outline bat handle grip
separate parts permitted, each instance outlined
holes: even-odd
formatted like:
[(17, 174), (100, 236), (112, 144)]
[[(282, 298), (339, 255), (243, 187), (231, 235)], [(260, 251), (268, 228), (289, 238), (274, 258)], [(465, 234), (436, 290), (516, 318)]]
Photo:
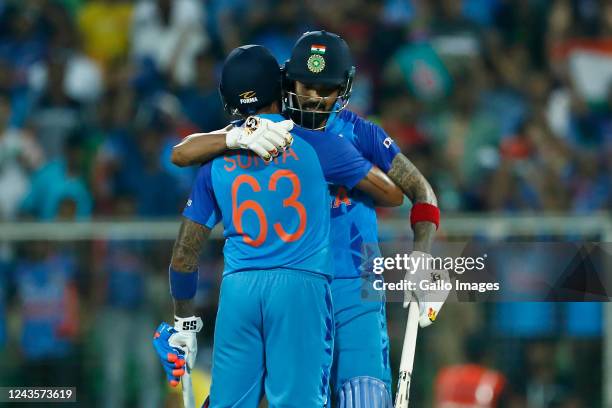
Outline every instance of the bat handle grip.
[(415, 355), (418, 330), (419, 316), (419, 307), (417, 302), (411, 302), (409, 306), (409, 310), (401, 358), (400, 365), (400, 371), (412, 372)]
[(183, 402), (184, 408), (195, 408), (195, 400), (194, 396), (193, 389), (191, 374), (191, 368), (185, 365), (185, 372), (181, 378), (182, 390)]

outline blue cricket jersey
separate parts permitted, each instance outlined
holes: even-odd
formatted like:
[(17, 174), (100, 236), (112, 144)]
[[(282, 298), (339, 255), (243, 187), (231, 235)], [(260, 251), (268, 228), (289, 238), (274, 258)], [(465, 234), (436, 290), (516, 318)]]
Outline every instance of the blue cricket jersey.
[[(365, 193), (346, 185), (344, 186), (331, 186), (330, 191), (331, 223), (331, 241), (333, 257), (334, 278), (353, 278), (372, 271), (370, 263), (373, 257), (380, 256), (380, 251), (378, 244), (377, 218), (373, 199)], [(326, 127), (326, 132), (340, 135), (349, 140), (360, 153), (368, 160), (386, 173), (390, 170), (392, 161), (400, 151), (398, 147), (382, 128), (345, 109), (338, 114), (330, 118)]]
[[(362, 157), (351, 143), (337, 133), (314, 131), (295, 126), (291, 133), (295, 138), (292, 147), (268, 164), (250, 152), (237, 150), (217, 158), (201, 167), (183, 215), (191, 220), (210, 228), (222, 221), (226, 240), (224, 248), (225, 267), (224, 275), (237, 271), (279, 268), (294, 269), (330, 276), (333, 272), (330, 263), (330, 219), (328, 182), (353, 188), (371, 169), (372, 164)], [(259, 115), (264, 118), (278, 122), (285, 119), (280, 115)]]

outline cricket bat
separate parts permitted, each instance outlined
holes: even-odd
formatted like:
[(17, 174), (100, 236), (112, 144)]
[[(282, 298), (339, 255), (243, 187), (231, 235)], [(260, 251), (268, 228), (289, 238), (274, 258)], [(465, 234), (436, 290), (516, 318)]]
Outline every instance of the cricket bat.
[(401, 357), (398, 384), (394, 408), (408, 408), (410, 387), (414, 361), (419, 323), (419, 307), (417, 302), (410, 302), (408, 316), (404, 340)]

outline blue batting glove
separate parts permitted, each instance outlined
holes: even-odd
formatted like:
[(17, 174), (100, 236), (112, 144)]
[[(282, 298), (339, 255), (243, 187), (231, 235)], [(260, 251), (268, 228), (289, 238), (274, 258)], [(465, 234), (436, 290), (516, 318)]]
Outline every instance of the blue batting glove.
[(166, 373), (167, 379), (172, 387), (176, 387), (180, 381), (180, 377), (185, 373), (185, 352), (179, 348), (170, 346), (169, 342), (170, 336), (178, 332), (174, 328), (165, 322), (162, 322), (157, 329), (154, 335), (153, 341), (153, 345), (156, 351)]

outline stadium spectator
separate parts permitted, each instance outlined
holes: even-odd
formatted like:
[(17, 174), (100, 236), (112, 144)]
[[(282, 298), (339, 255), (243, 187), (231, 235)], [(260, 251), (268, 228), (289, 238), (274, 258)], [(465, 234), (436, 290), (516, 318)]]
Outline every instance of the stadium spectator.
[(29, 189), (30, 179), (30, 172), (42, 165), (43, 154), (33, 134), (10, 125), (11, 108), (10, 101), (7, 97), (0, 94), (0, 191), (4, 192), (0, 196), (0, 219), (13, 219), (17, 216), (21, 202)]
[(65, 155), (50, 161), (39, 169), (33, 174), (30, 188), (21, 205), (21, 211), (25, 213), (44, 220), (51, 220), (57, 217), (63, 201), (68, 198), (75, 201), (77, 219), (87, 218), (91, 215), (92, 207), (91, 196), (85, 184), (82, 169), (83, 152), (80, 135), (75, 135), (66, 140), (64, 151)]
[[(77, 30), (76, 25), (68, 11), (55, 2), (48, 2), (44, 9), (50, 32), (48, 40), (49, 44), (49, 53), (56, 55), (65, 55), (66, 61), (65, 72), (63, 80), (63, 87), (65, 92), (69, 97), (82, 104), (96, 102), (103, 90), (102, 63), (87, 55), (87, 51), (83, 49), (83, 41)], [(48, 75), (46, 65), (38, 63), (30, 73), (30, 79), (37, 77), (38, 84), (30, 86), (44, 87)], [(93, 3), (89, 3), (84, 7), (89, 7)]]
[(289, 59), (295, 40), (302, 32), (307, 31), (300, 20), (304, 6), (298, 2), (272, 1), (268, 3), (274, 4), (275, 11), (270, 17), (254, 10), (251, 15), (251, 25), (249, 34), (253, 39), (253, 43), (261, 45), (270, 50), (277, 60), (283, 63)]
[(220, 101), (218, 91), (218, 76), (216, 72), (216, 61), (211, 53), (199, 52), (195, 60), (196, 68), (195, 74), (196, 76), (193, 86), (181, 87), (176, 91), (181, 104), (181, 108), (185, 115), (197, 128), (201, 132), (208, 132), (224, 127), (227, 123), (226, 116)]
[(439, 55), (429, 42), (416, 38), (410, 43), (405, 45), (398, 50), (388, 63), (385, 75), (385, 85), (389, 88), (404, 85), (408, 91), (422, 103), (434, 103), (442, 100), (451, 94), (452, 81), (447, 68), (442, 61)]
[(462, 12), (462, 5), (468, 2), (463, 1), (447, 0), (442, 0), (434, 3), (434, 12), (433, 17), (430, 23), (431, 43), (433, 47), (443, 60), (449, 71), (456, 75), (462, 75), (466, 70), (470, 70), (471, 66), (483, 52), (484, 47), (483, 40), (482, 28), (465, 17)]
[(124, 58), (128, 54), (129, 48), (130, 24), (134, 7), (130, 1), (120, 0), (95, 0), (86, 2), (78, 11), (77, 21), (85, 52), (91, 57), (97, 61), (105, 68), (110, 68), (115, 60)]
[(196, 76), (195, 71), (195, 59), (199, 52), (206, 49), (209, 43), (209, 39), (204, 29), (205, 17), (205, 10), (201, 3), (195, 0), (157, 0), (151, 1), (141, 0), (135, 6), (131, 30), (131, 37), (132, 53), (136, 58), (152, 60), (156, 68), (167, 77), (170, 82), (182, 87), (192, 84)]
[(174, 176), (164, 169), (161, 160), (164, 141), (164, 135), (155, 126), (150, 126), (140, 132), (137, 157), (133, 159), (137, 160), (140, 165), (134, 166), (135, 173), (130, 175), (132, 189), (135, 193), (138, 216), (174, 216), (184, 202), (184, 198)]
[(44, 89), (31, 115), (31, 123), (48, 160), (61, 159), (65, 142), (68, 138), (81, 124), (82, 119), (79, 102), (67, 95), (64, 85), (67, 62), (66, 55), (55, 55), (46, 62), (46, 77)]
[[(150, 268), (145, 261), (145, 251), (150, 250), (145, 243), (136, 241), (120, 241), (109, 243), (100, 248), (98, 254), (101, 266), (97, 270), (96, 279), (93, 280), (95, 297), (102, 300), (101, 309), (99, 313), (99, 334), (103, 355), (114, 357), (102, 359), (103, 381), (101, 407), (115, 408), (126, 405), (129, 392), (127, 385), (129, 380), (128, 372), (132, 375), (135, 371), (128, 371), (129, 363), (133, 364), (137, 371), (136, 375), (139, 407), (155, 407), (159, 405), (161, 390), (159, 379), (161, 372), (157, 363), (154, 352), (151, 348), (144, 347), (130, 348), (131, 344), (145, 344), (149, 339), (149, 329), (155, 320), (151, 312), (151, 303), (148, 299), (146, 274), (150, 273)], [(123, 202), (121, 216), (128, 217), (134, 215), (134, 206), (127, 197)]]
[(443, 177), (449, 176), (453, 179), (448, 193), (452, 192), (459, 197), (459, 202), (449, 201), (445, 202), (445, 191), (441, 192), (441, 205), (451, 210), (461, 210), (476, 211), (485, 209), (485, 200), (487, 193), (483, 188), (487, 183), (487, 177), (498, 164), (499, 160), (498, 151), (501, 136), (499, 126), (492, 115), (478, 105), (478, 90), (477, 83), (470, 77), (462, 77), (457, 80), (451, 104), (443, 110), (429, 118), (427, 126), (430, 135), (437, 150), (441, 156), (444, 170), (440, 169)]
[(20, 337), (20, 349), (24, 362), (23, 379), (31, 386), (42, 386), (50, 384), (69, 386), (76, 384), (80, 361), (79, 357), (75, 358), (77, 337), (79, 328), (79, 297), (75, 283), (77, 269), (74, 258), (70, 253), (55, 251), (48, 242), (32, 242), (23, 247), (24, 257), (17, 262), (12, 276), (16, 290), (16, 299), (20, 307), (21, 330)]

